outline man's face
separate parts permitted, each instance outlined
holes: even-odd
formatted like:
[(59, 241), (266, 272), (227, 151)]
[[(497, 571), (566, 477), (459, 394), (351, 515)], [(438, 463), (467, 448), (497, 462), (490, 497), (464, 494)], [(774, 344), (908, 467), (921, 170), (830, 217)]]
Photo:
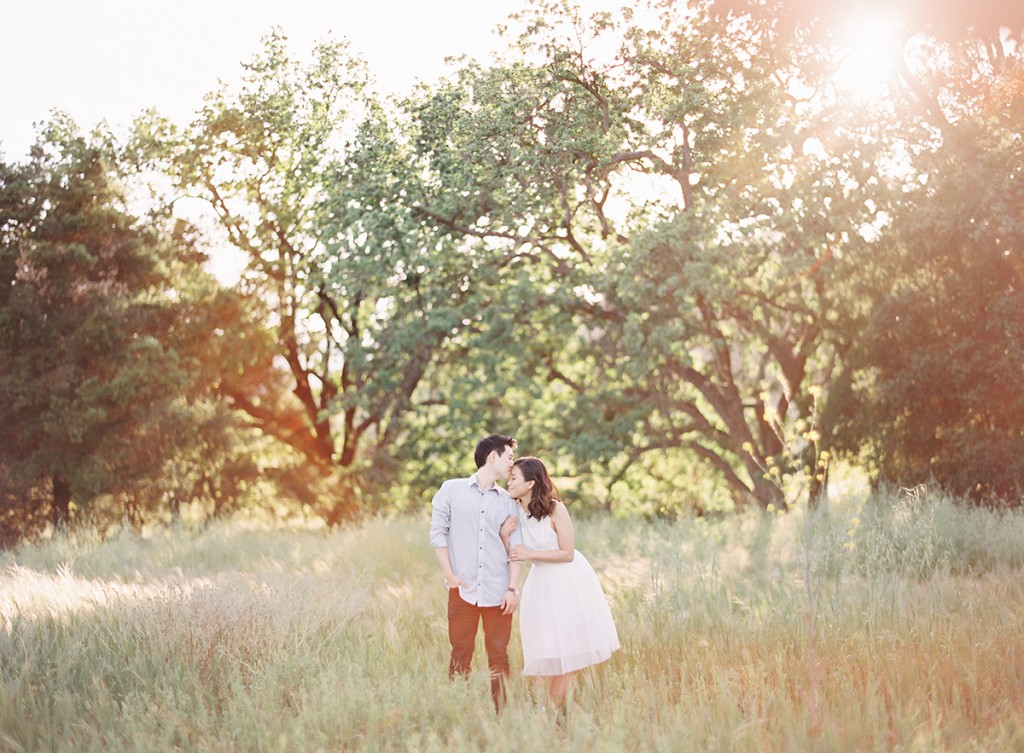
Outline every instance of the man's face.
[(495, 470), (499, 479), (507, 479), (511, 471), (514, 459), (514, 451), (512, 447), (505, 447), (504, 452), (497, 457)]

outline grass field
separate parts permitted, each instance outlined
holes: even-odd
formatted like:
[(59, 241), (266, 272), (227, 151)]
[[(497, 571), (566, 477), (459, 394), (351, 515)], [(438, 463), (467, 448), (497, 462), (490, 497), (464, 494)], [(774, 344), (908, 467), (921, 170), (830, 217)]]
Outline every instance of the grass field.
[[(602, 518), (577, 519), (577, 546), (594, 563), (612, 604), (624, 648), (609, 663), (579, 676), (567, 725), (560, 728), (537, 712), (528, 683), (515, 677), (508, 710), (497, 718), (490, 706), (481, 645), (471, 681), (448, 683), (444, 590), (427, 538), (428, 517), (375, 520), (333, 534), (300, 525), (276, 528), (236, 519), (198, 531), (158, 530), (139, 536), (61, 538), (0, 554), (0, 751), (517, 751), (559, 748), (590, 753), (609, 751), (1024, 751), (1024, 515), (965, 509), (940, 498), (837, 501), (826, 512), (658, 523)], [(513, 671), (522, 666), (516, 631), (512, 644)]]

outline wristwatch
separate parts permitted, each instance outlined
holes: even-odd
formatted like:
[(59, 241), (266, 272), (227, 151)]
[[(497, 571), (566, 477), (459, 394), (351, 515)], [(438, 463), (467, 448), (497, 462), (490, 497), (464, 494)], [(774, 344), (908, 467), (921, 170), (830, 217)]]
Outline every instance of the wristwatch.
[(521, 595), (521, 589), (514, 587), (510, 587), (506, 590), (513, 593), (517, 596)]

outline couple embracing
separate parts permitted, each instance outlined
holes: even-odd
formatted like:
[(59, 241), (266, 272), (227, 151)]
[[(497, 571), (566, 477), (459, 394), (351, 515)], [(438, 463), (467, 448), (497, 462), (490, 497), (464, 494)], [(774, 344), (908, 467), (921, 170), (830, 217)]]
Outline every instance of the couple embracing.
[[(447, 480), (433, 498), (430, 539), (448, 587), (448, 627), (451, 646), (450, 677), (469, 674), (478, 625), (482, 622), (494, 702), (499, 711), (505, 699), (504, 683), (509, 674), (508, 648), (514, 611), (521, 606), (520, 627), (525, 675), (543, 679), (549, 700), (563, 712), (572, 672), (607, 660), (620, 645), (612, 616), (597, 577), (587, 560), (575, 550), (573, 525), (541, 460), (531, 457), (514, 458), (515, 438), (493, 434), (478, 442), (474, 456), (478, 470), (471, 478)], [(523, 562), (534, 563), (523, 586)], [(507, 491), (496, 482), (507, 481)]]

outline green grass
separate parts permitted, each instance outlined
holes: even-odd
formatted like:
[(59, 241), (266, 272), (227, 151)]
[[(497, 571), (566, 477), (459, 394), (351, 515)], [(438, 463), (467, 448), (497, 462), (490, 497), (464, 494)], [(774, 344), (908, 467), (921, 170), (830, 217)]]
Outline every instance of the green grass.
[[(848, 500), (808, 520), (800, 510), (785, 516), (746, 515), (722, 521), (686, 520), (672, 524), (598, 518), (577, 520), (577, 544), (595, 566), (611, 601), (624, 647), (608, 664), (578, 676), (568, 726), (560, 729), (537, 713), (528, 682), (514, 678), (509, 709), (499, 718), (491, 711), (481, 645), (470, 682), (448, 683), (445, 596), (427, 537), (427, 518), (377, 520), (336, 532), (228, 521), (200, 532), (158, 530), (146, 537), (62, 538), (0, 554), (0, 751), (517, 751), (556, 747), (588, 751), (1024, 751), (1024, 515), (964, 509), (943, 498), (896, 501)], [(514, 670), (522, 664), (515, 632), (511, 650)]]

